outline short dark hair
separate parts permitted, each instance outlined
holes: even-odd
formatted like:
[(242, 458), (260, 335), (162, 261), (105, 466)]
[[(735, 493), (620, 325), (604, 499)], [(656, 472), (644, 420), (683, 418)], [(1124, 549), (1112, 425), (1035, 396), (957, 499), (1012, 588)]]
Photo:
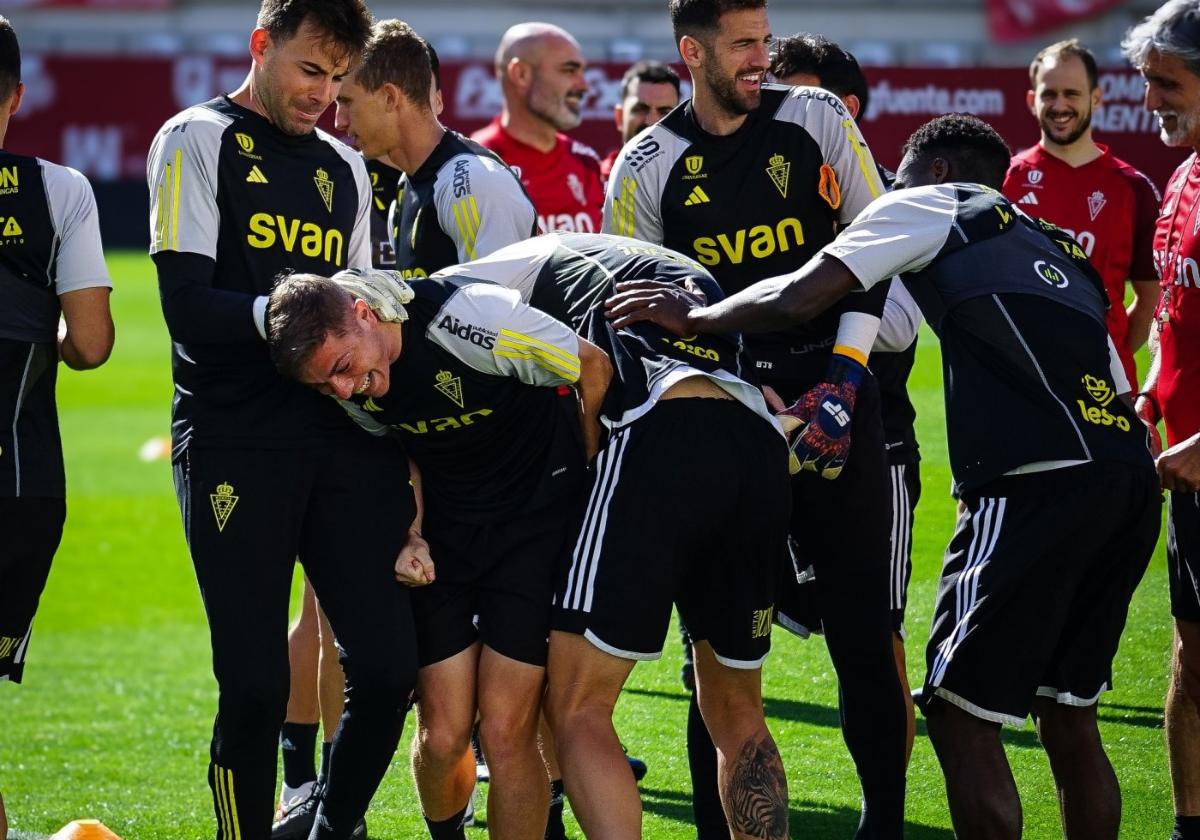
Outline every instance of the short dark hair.
[(775, 78), (780, 79), (799, 73), (817, 76), (821, 87), (844, 99), (849, 95), (855, 95), (860, 102), (859, 119), (865, 116), (869, 102), (869, 86), (865, 75), (855, 57), (835, 42), (819, 34), (801, 32), (794, 35), (778, 39), (773, 46), (770, 71)]
[(270, 356), (278, 371), (288, 378), (302, 381), (305, 367), (328, 336), (341, 337), (347, 333), (353, 299), (347, 291), (328, 278), (313, 274), (295, 273), (281, 276), (271, 291), (267, 309), (267, 336)]
[(705, 39), (717, 30), (719, 25), (720, 17), (727, 12), (745, 9), (758, 9), (767, 7), (767, 0), (669, 0), (668, 7), (676, 44), (684, 35)]
[(7, 18), (0, 16), (0, 101), (7, 100), (16, 89), (21, 80), (21, 64), (19, 44), (15, 31), (11, 23)]
[(436, 90), (441, 91), (442, 87), (440, 72), (440, 60), (437, 51), (427, 39), (425, 42), (429, 57), (429, 61), (433, 80)]
[(967, 114), (948, 114), (932, 119), (921, 126), (906, 140), (902, 153), (917, 160), (927, 160), (932, 157), (942, 157), (952, 163), (954, 180), (979, 183), (997, 190), (1001, 187), (1011, 159), (1011, 150), (992, 126), (977, 117)]
[(651, 60), (641, 60), (629, 67), (623, 76), (621, 86), (621, 100), (630, 95), (631, 89), (638, 83), (667, 83), (673, 86), (677, 95), (681, 94), (681, 84), (680, 77), (674, 69), (663, 62)]
[(1092, 52), (1075, 37), (1052, 44), (1039, 51), (1032, 61), (1029, 68), (1030, 87), (1037, 88), (1037, 77), (1044, 64), (1051, 60), (1059, 62), (1072, 57), (1078, 58), (1083, 64), (1088, 78), (1089, 91), (1094, 90), (1098, 87), (1098, 69), (1096, 60)]
[(321, 40), (336, 47), (338, 52), (353, 58), (361, 53), (371, 34), (373, 16), (363, 0), (263, 0), (257, 18), (257, 26), (267, 31), (273, 40), (284, 42), (293, 38), (306, 20), (321, 33)]
[(404, 21), (393, 19), (376, 23), (371, 37), (363, 51), (360, 62), (355, 72), (355, 81), (369, 91), (376, 91), (385, 83), (395, 84), (412, 104), (428, 106), (433, 75), (429, 44)]

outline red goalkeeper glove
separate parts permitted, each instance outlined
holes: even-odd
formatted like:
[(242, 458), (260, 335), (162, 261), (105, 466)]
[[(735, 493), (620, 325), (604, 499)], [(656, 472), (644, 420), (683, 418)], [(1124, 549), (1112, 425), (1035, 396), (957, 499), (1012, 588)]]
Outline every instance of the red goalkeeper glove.
[(866, 369), (863, 364), (848, 356), (836, 353), (832, 356), (824, 379), (805, 394), (793, 405), (777, 416), (786, 434), (795, 431), (790, 445), (789, 472), (794, 475), (804, 470), (817, 472), (823, 478), (831, 480), (839, 476), (849, 455), (853, 412), (858, 386)]

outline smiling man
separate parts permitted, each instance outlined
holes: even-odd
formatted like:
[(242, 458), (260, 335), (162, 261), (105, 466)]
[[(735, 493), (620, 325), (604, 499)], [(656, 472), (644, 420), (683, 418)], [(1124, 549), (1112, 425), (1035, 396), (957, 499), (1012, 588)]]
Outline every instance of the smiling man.
[(271, 351), (281, 372), (339, 400), (368, 431), (397, 436), (420, 471), (424, 501), (423, 534), (436, 565), (403, 578), (423, 586), (412, 591), (420, 665), (418, 677), (420, 725), (413, 766), (425, 819), (432, 839), (463, 838), (463, 819), (476, 777), (469, 736), (478, 711), (481, 738), (490, 768), (488, 823), (494, 837), (541, 838), (547, 823), (549, 787), (536, 736), (543, 690), (555, 570), (576, 518), (585, 475), (585, 458), (599, 449), (599, 407), (612, 372), (606, 354), (563, 324), (521, 302), (516, 292), (491, 284), (427, 278), (408, 288), (391, 272), (343, 272), (330, 279), (305, 274), (288, 277), (271, 293)]
[[(152, 143), (147, 163), (151, 208), (151, 252), (157, 271), (163, 312), (173, 343), (173, 468), (185, 531), (208, 618), (219, 696), (208, 770), (220, 840), (269, 835), (275, 787), (276, 745), (288, 698), (287, 608), (297, 556), (312, 583), (341, 647), (348, 697), (332, 750), (330, 783), (312, 794), (322, 800), (313, 838), (362, 836), (362, 815), (395, 750), (414, 685), (417, 665), (407, 591), (394, 585), (393, 565), (414, 512), (405, 459), (394, 447), (361, 434), (334, 403), (277, 375), (268, 354), (264, 316), (270, 284), (285, 269), (324, 273), (370, 264), (370, 182), (360, 155), (315, 127), (370, 35), (371, 15), (359, 0), (264, 0), (249, 42), (252, 67), (243, 85), (233, 93), (184, 110), (167, 122)], [(378, 522), (348, 556), (333, 537), (348, 519)]]
[[(871, 154), (844, 103), (825, 89), (764, 84), (772, 38), (765, 0), (674, 0), (668, 5), (679, 51), (693, 78), (693, 97), (621, 150), (609, 180), (604, 231), (664, 245), (695, 259), (709, 269), (727, 295), (760, 279), (793, 270), (833, 238), (837, 226), (849, 223), (884, 188)], [(813, 412), (833, 398), (844, 424), (828, 439), (809, 438), (798, 448), (804, 469), (793, 481), (792, 534), (798, 544), (799, 570), (781, 570), (791, 578), (778, 598), (780, 622), (800, 625), (798, 575), (812, 567), (826, 607), (822, 625), (841, 688), (843, 732), (863, 785), (865, 814), (859, 838), (901, 836), (905, 780), (906, 706), (893, 655), (890, 598), (890, 494), (878, 386), (866, 363), (880, 324), (888, 285), (883, 283), (868, 292), (852, 295), (813, 321), (747, 340), (762, 380), (789, 403), (805, 397)]]
[(491, 124), (472, 134), (472, 139), (499, 155), (518, 175), (537, 209), (539, 232), (555, 230), (593, 232), (600, 229), (604, 190), (599, 157), (594, 149), (561, 133), (578, 127), (582, 119), (582, 99), (590, 91), (583, 74), (587, 64), (576, 39), (558, 26), (537, 22), (517, 24), (503, 34), (495, 56), (495, 70), (504, 98), (504, 108)]
[[(1103, 278), (1110, 302), (1107, 321), (1131, 385), (1137, 382), (1133, 353), (1146, 342), (1158, 294), (1153, 257), (1153, 232), (1160, 197), (1156, 186), (1142, 173), (1093, 140), (1092, 112), (1102, 103), (1096, 60), (1090, 51), (1073, 38), (1050, 45), (1039, 52), (1030, 65), (1030, 85), (1026, 100), (1041, 129), (1041, 142), (1014, 156), (1002, 192), (1031, 216), (1045, 219), (1072, 233)], [(1127, 284), (1132, 284), (1135, 299), (1127, 308), (1124, 301)]]
[(494, 153), (442, 125), (433, 110), (430, 94), (433, 72), (427, 43), (407, 24), (396, 19), (377, 23), (359, 66), (343, 86), (337, 98), (337, 128), (347, 134), (368, 159), (384, 155), (404, 173), (390, 216), (395, 255), (395, 268), (406, 278), (424, 278), (451, 264), (473, 260), (536, 233), (536, 212), (516, 176)]

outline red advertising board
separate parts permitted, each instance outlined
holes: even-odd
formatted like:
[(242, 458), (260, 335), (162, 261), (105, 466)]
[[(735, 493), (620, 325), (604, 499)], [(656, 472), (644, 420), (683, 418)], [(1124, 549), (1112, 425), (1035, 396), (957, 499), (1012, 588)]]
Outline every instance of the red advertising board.
[(1098, 15), (1121, 4), (1122, 0), (987, 0), (986, 11), (990, 33), (999, 41), (1015, 41), (1022, 40), (1069, 23)]
[[(21, 109), (10, 127), (7, 145), (13, 151), (33, 153), (71, 165), (100, 180), (144, 178), (145, 157), (151, 138), (162, 122), (180, 109), (238, 87), (247, 72), (248, 60), (191, 55), (165, 58), (109, 58), (26, 56), (24, 72), (28, 90)], [(879, 161), (894, 169), (904, 140), (917, 126), (935, 115), (956, 111), (972, 112), (992, 123), (1016, 150), (1038, 141), (1037, 125), (1025, 106), (1027, 79), (1025, 68), (922, 69), (906, 68), (870, 68), (872, 104), (861, 126)], [(1158, 138), (1156, 118), (1141, 106), (1142, 80), (1135, 71), (1121, 70), (1101, 74), (1105, 104), (1094, 116), (1097, 138), (1162, 185), (1187, 151), (1164, 148)], [(467, 133), (482, 125), (501, 110), (500, 90), (486, 62), (443, 64), (444, 123)], [(573, 135), (605, 154), (618, 142), (611, 116), (625, 64), (599, 64), (589, 67), (587, 77), (592, 89), (583, 105), (585, 121)], [(332, 107), (323, 124), (332, 126)]]

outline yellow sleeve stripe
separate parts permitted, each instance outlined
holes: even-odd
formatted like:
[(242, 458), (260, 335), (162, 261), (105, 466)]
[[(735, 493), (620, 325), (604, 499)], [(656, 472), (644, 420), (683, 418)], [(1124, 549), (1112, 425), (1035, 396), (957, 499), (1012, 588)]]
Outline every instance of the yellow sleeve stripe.
[(472, 195), (453, 204), (453, 210), (460, 241), (464, 252), (469, 259), (473, 260), (477, 258), (476, 249), (478, 233), (481, 222), (476, 197)]
[(854, 124), (853, 120), (848, 119), (843, 121), (843, 126), (850, 144), (854, 150), (859, 166), (873, 198), (877, 198), (881, 193), (880, 187), (881, 183), (878, 172), (874, 169), (867, 157), (866, 149), (857, 139), (854, 132)]
[(540, 348), (561, 360), (578, 368), (579, 362), (578, 356), (557, 346), (530, 336), (506, 329), (500, 329), (501, 340), (507, 340), (519, 344), (525, 344), (535, 348)]
[(156, 247), (161, 250), (166, 249), (178, 250), (178, 231), (179, 201), (182, 161), (182, 149), (177, 149), (172, 163), (167, 163), (156, 191), (157, 224), (156, 233)]
[(625, 177), (622, 181), (620, 195), (614, 199), (613, 214), (614, 227), (619, 235), (628, 236), (634, 236), (634, 193), (636, 189), (636, 182), (633, 178)]
[(560, 367), (551, 361), (540, 355), (537, 351), (531, 352), (523, 352), (505, 351), (497, 349), (495, 355), (501, 357), (521, 359), (532, 361), (559, 377), (564, 381), (572, 384), (578, 381), (580, 377), (579, 372)]

